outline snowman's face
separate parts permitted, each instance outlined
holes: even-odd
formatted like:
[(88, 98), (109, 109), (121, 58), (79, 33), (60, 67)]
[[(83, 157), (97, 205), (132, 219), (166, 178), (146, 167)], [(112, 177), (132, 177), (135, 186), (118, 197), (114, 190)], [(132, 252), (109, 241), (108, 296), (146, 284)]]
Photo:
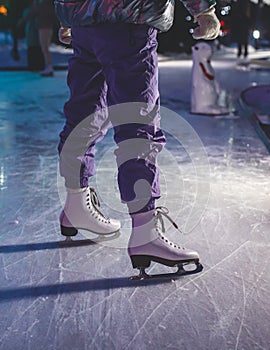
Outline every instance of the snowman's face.
[(211, 46), (203, 42), (200, 42), (198, 43), (192, 47), (192, 52), (193, 60), (197, 61), (204, 60), (204, 59), (207, 60), (211, 58), (212, 52)]

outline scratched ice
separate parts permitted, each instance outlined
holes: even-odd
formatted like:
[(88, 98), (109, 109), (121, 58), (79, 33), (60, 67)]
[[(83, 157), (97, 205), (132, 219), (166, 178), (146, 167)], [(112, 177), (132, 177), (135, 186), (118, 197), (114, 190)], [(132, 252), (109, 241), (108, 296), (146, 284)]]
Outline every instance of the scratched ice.
[[(233, 118), (211, 118), (188, 114), (191, 66), (190, 60), (166, 60), (164, 56), (160, 64), (160, 81), (162, 105), (175, 111), (187, 120), (200, 136), (208, 156), (209, 164), (199, 174), (201, 180), (210, 190), (201, 219), (188, 234), (170, 233), (170, 239), (199, 251), (204, 268), (203, 273), (165, 283), (135, 285), (127, 279), (133, 272), (126, 250), (117, 246), (118, 240), (127, 240), (129, 229), (126, 213), (117, 215), (125, 219), (121, 237), (102, 244), (89, 242), (85, 233), (81, 232), (78, 238), (81, 244), (70, 247), (60, 244), (58, 217), (61, 206), (57, 190), (57, 139), (63, 123), (62, 104), (69, 97), (65, 82), (66, 72), (57, 72), (53, 79), (40, 79), (37, 75), (26, 72), (0, 72), (0, 161), (1, 230), (0, 263), (0, 350), (37, 349), (41, 350), (84, 349), (117, 350), (136, 349), (182, 349), (218, 350), (229, 349), (269, 349), (270, 339), (269, 331), (270, 317), (269, 285), (270, 281), (269, 258), (270, 238), (270, 182), (269, 177), (270, 157), (248, 120), (238, 114)], [(180, 181), (173, 164), (166, 155), (160, 157), (161, 171), (174, 175), (162, 178), (167, 207), (175, 214), (182, 205), (176, 221), (183, 227), (196, 197), (196, 173), (185, 149), (168, 135), (167, 153), (179, 164), (181, 175)], [(213, 64), (219, 80), (235, 102), (241, 90), (253, 83), (269, 83), (269, 73), (265, 71), (237, 71), (230, 57), (223, 59), (218, 57)], [(99, 186), (103, 196), (115, 190), (115, 165), (112, 160), (99, 165)], [(110, 132), (98, 149), (96, 158), (100, 159), (108, 147), (114, 147)], [(169, 270), (159, 265), (152, 265), (150, 272)], [(117, 206), (122, 206), (116, 196)], [(107, 207), (109, 213), (114, 209)]]

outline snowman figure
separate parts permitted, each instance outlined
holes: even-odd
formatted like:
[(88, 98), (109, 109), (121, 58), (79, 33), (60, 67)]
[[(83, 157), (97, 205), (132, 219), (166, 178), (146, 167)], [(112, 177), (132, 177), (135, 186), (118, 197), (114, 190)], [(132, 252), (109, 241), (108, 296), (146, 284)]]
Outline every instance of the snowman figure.
[(200, 42), (193, 46), (192, 49), (193, 64), (192, 71), (192, 79), (191, 102), (191, 113), (197, 114), (216, 115), (223, 115), (231, 113), (228, 108), (224, 106), (219, 105), (219, 101), (222, 93), (218, 84), (215, 78), (215, 73), (213, 68), (211, 65), (211, 61), (212, 51), (211, 46), (204, 42)]

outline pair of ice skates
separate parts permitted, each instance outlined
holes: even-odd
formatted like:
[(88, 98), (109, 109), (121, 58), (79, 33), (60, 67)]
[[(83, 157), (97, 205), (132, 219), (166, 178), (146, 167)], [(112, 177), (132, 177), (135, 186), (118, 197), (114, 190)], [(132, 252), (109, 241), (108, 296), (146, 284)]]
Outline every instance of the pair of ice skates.
[[(177, 277), (182, 275), (196, 273), (202, 271), (202, 266), (199, 262), (199, 256), (197, 252), (179, 246), (168, 240), (164, 235), (165, 229), (163, 218), (164, 216), (177, 228), (177, 226), (168, 215), (168, 210), (163, 207), (158, 207), (149, 213), (150, 217), (144, 224), (134, 226), (128, 244), (128, 251), (133, 267), (139, 269), (140, 274), (132, 279), (142, 279), (154, 277), (145, 273), (145, 269), (150, 266), (151, 261), (160, 263), (169, 267), (178, 266), (178, 271), (168, 275)], [(61, 233), (69, 240), (78, 233), (78, 229), (83, 229), (101, 235), (107, 235), (119, 231), (121, 226), (120, 221), (105, 217), (100, 210), (100, 204), (96, 193), (94, 189), (89, 187), (75, 190), (67, 189), (67, 196), (65, 206), (60, 217)], [(191, 263), (197, 266), (192, 270), (185, 270), (183, 266)], [(143, 216), (144, 214), (137, 214), (136, 221), (140, 223), (140, 215)]]

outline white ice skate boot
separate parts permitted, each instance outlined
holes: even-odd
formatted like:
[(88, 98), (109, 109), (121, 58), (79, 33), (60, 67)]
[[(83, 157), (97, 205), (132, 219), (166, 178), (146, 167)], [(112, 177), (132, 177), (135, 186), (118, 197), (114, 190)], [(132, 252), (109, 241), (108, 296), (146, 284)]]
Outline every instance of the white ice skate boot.
[[(168, 209), (164, 207), (158, 207), (151, 212), (152, 215), (152, 219), (143, 225), (132, 228), (132, 231), (128, 246), (128, 253), (132, 262), (133, 268), (138, 268), (140, 272), (139, 276), (136, 276), (135, 279), (142, 279), (156, 276), (150, 276), (145, 273), (145, 268), (149, 267), (152, 261), (157, 262), (170, 267), (178, 266), (178, 270), (177, 275), (182, 275), (200, 272), (202, 270), (202, 266), (199, 262), (199, 256), (197, 252), (192, 250), (181, 247), (167, 239), (163, 234), (165, 230), (164, 222), (162, 216), (164, 216), (178, 229), (177, 225), (173, 221), (168, 214)], [(195, 270), (187, 271), (182, 266), (190, 263), (194, 263), (196, 266)], [(144, 214), (136, 214), (140, 216)]]
[(68, 237), (77, 235), (78, 229), (86, 230), (100, 235), (104, 235), (114, 233), (120, 229), (120, 221), (108, 218), (105, 217), (99, 209), (100, 205), (97, 195), (94, 189), (89, 187), (78, 189), (67, 189), (67, 196), (65, 206), (60, 216), (61, 234)]

